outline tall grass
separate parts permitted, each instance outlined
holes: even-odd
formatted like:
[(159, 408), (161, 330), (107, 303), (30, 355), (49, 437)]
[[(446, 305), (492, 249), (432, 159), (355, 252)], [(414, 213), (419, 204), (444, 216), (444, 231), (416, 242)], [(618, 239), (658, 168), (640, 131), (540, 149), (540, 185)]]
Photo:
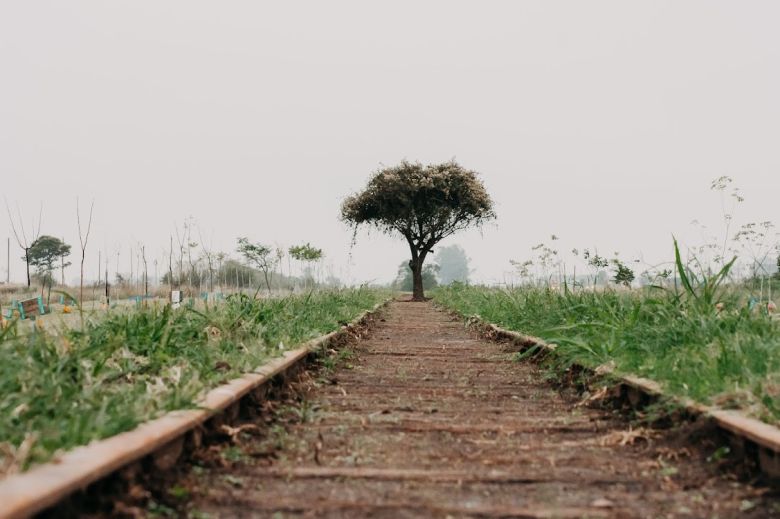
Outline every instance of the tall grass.
[(173, 310), (167, 304), (126, 312), (115, 312), (78, 330), (65, 330), (59, 335), (42, 331), (22, 334), (14, 324), (0, 332), (0, 448), (0, 475), (24, 468), (31, 463), (44, 461), (57, 452), (131, 429), (141, 422), (169, 410), (192, 407), (205, 390), (241, 373), (254, 369), (265, 360), (296, 344), (336, 329), (385, 297), (383, 292), (362, 289), (320, 292), (280, 299), (256, 300), (240, 294), (228, 298), (225, 304), (199, 311), (185, 309)]
[(464, 315), (475, 315), (506, 328), (537, 336), (558, 345), (553, 361), (557, 367), (566, 367), (576, 363), (591, 367), (613, 362), (618, 373), (639, 375), (658, 381), (670, 392), (706, 403), (740, 407), (769, 422), (780, 422), (780, 322), (757, 307), (751, 309), (743, 292), (725, 285), (730, 263), (713, 275), (696, 275), (680, 261), (678, 252), (678, 274), (683, 282), (683, 290), (652, 288), (629, 291), (560, 291), (547, 288), (522, 288), (509, 290), (459, 285), (437, 289), (433, 295), (436, 301)]

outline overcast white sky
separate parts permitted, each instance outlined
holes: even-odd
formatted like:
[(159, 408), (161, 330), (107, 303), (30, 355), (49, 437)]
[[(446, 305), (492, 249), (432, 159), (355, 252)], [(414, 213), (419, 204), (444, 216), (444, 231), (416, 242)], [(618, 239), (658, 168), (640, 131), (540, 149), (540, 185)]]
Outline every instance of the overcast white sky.
[[(389, 280), (408, 253), (403, 242), (374, 234), (359, 240), (348, 263), (350, 232), (337, 218), (342, 197), (361, 188), (372, 171), (405, 159), (435, 162), (455, 159), (480, 173), (497, 204), (497, 224), (450, 240), (465, 247), (481, 280), (499, 280), (510, 267), (508, 260), (528, 257), (530, 247), (556, 233), (567, 246), (592, 247), (630, 259), (642, 253), (648, 261), (668, 257), (673, 233), (695, 242), (694, 217), (717, 226), (721, 208), (708, 183), (720, 175), (732, 175), (746, 196), (738, 220), (777, 220), (780, 180), (780, 1), (462, 1), (324, 2), (192, 1), (53, 1), (3, 0), (0, 4), (0, 193), (30, 217), (44, 204), (43, 231), (77, 245), (75, 199), (95, 200), (95, 219), (88, 271), (95, 271), (98, 249), (115, 254), (141, 242), (161, 258), (175, 224), (194, 216), (214, 249), (233, 251), (237, 236), (287, 245), (306, 240), (324, 248), (337, 273), (352, 280)], [(22, 280), (21, 250), (13, 248), (11, 279)], [(0, 218), (0, 238), (11, 235), (6, 217)], [(3, 242), (0, 271), (5, 272), (5, 246)]]

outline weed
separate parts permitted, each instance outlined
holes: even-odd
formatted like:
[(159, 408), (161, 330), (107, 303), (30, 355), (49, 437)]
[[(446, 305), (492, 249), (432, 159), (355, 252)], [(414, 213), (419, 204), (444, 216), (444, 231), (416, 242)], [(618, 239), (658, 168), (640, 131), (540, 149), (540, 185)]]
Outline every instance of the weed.
[(190, 495), (190, 490), (185, 487), (178, 485), (171, 487), (168, 491), (169, 495), (177, 499), (182, 500), (188, 498)]
[(229, 446), (222, 451), (222, 457), (226, 460), (232, 463), (237, 463), (245, 460), (246, 456), (242, 449), (237, 446)]
[(727, 457), (730, 453), (730, 448), (727, 446), (721, 446), (713, 452), (713, 454), (707, 457), (706, 461), (710, 463), (714, 462), (718, 462), (722, 460)]

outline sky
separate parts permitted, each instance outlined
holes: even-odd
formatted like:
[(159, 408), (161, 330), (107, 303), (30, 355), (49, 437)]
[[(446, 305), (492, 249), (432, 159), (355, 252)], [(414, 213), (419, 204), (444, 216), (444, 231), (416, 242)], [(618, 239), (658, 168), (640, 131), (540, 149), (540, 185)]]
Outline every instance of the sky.
[[(150, 258), (164, 259), (171, 235), (190, 217), (210, 250), (234, 251), (237, 237), (286, 246), (306, 241), (323, 248), (335, 274), (349, 282), (389, 281), (409, 252), (401, 239), (363, 232), (351, 247), (352, 231), (338, 219), (341, 200), (364, 186), (372, 172), (405, 159), (427, 163), (455, 160), (479, 173), (496, 204), (496, 222), (445, 241), (465, 247), (477, 281), (499, 283), (512, 269), (509, 260), (530, 258), (531, 247), (556, 235), (561, 248), (594, 248), (605, 254), (654, 263), (670, 258), (673, 234), (692, 247), (702, 238), (691, 221), (705, 222), (713, 235), (724, 233), (721, 201), (709, 184), (722, 174), (732, 177), (746, 199), (737, 209), (733, 224), (777, 219), (780, 185), (780, 3), (773, 0), (525, 1), (262, 2), (258, 1), (4, 1), (0, 3), (0, 193), (29, 225), (43, 205), (42, 233), (65, 238), (78, 258), (77, 196), (85, 213), (94, 199), (94, 223), (87, 251), (87, 276), (98, 270), (97, 255), (112, 257), (111, 270), (129, 271), (130, 249), (144, 244)], [(25, 272), (6, 215), (0, 214), (0, 239), (12, 237), (10, 279), (22, 282)], [(6, 250), (1, 243), (0, 272), (5, 280)], [(77, 279), (77, 268), (70, 267), (66, 278)]]

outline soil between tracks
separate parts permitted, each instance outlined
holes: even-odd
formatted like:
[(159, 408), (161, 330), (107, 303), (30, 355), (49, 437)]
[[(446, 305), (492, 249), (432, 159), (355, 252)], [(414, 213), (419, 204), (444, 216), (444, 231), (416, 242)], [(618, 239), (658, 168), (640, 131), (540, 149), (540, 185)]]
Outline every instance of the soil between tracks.
[[(629, 431), (629, 424), (608, 411), (575, 405), (550, 386), (533, 364), (512, 362), (508, 347), (477, 338), (460, 323), (430, 303), (393, 302), (367, 338), (356, 343), (354, 355), (335, 370), (305, 384), (302, 403), (276, 410), (277, 422), (253, 437), (241, 436), (236, 445), (220, 451), (221, 464), (208, 462), (186, 468), (165, 491), (180, 496), (182, 513), (195, 517), (500, 517), (776, 517), (777, 500), (761, 489), (742, 484), (703, 458), (708, 454), (701, 446), (669, 441), (669, 433), (657, 433), (649, 440)], [(719, 446), (710, 445), (709, 455)]]

